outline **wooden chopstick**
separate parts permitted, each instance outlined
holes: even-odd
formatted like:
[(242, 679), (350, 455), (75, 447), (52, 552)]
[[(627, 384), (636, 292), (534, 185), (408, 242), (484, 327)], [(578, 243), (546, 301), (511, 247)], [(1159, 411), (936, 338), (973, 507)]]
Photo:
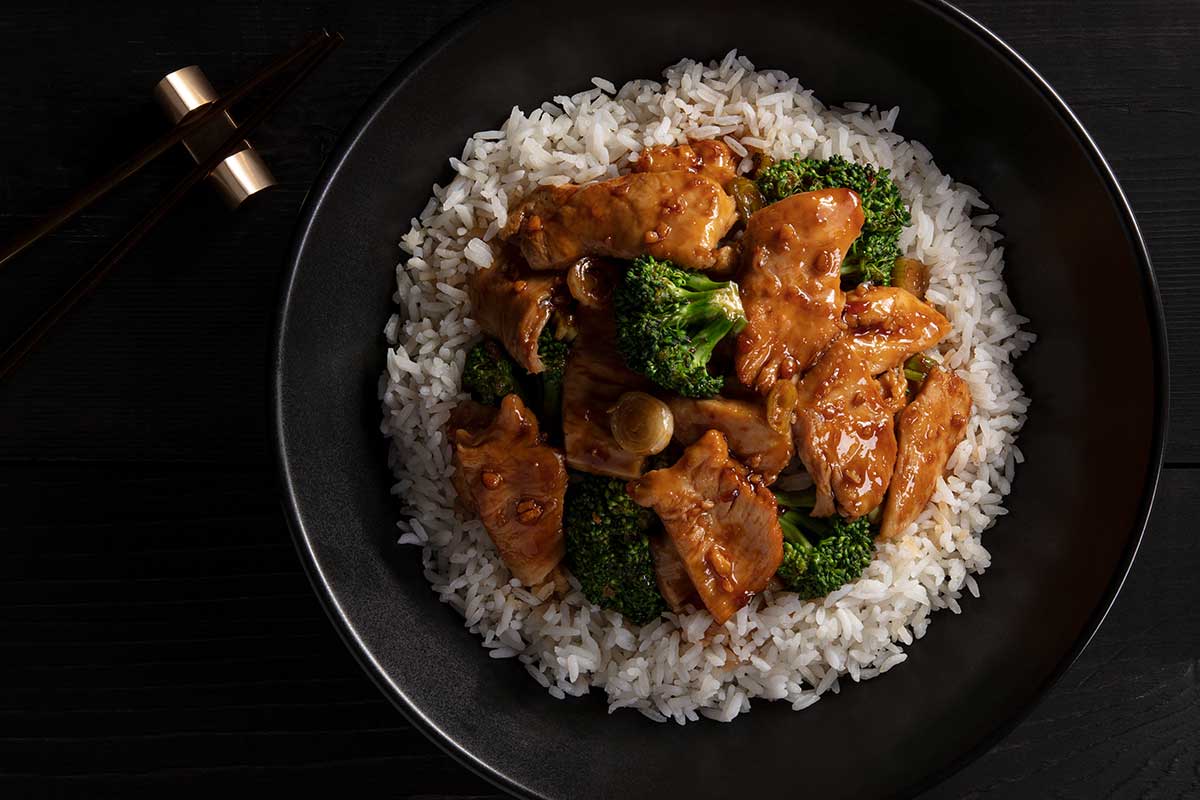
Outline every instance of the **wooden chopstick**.
[(115, 265), (185, 197), (189, 191), (206, 178), (227, 157), (242, 146), (242, 142), (291, 94), (326, 57), (345, 40), (339, 33), (326, 36), (294, 75), (281, 89), (248, 115), (208, 158), (198, 165), (173, 188), (170, 193), (113, 246), (107, 253), (0, 355), (0, 379), (4, 378), (65, 314), (102, 282)]
[(312, 35), (290, 52), (283, 55), (218, 100), (190, 115), (157, 140), (147, 145), (113, 170), (91, 183), (56, 210), (39, 221), (36, 226), (0, 250), (0, 268), (25, 250), (104, 196), (165, 152), (265, 83), (309, 56), (322, 44), (332, 38), (326, 30)]

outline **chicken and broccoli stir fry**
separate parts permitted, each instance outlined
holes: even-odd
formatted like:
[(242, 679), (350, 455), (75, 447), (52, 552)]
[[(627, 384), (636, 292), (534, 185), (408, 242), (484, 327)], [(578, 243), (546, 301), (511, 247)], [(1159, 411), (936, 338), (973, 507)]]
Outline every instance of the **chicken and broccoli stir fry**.
[[(757, 159), (750, 174), (738, 175), (738, 158), (720, 141), (648, 148), (627, 175), (586, 185), (541, 186), (514, 207), (492, 266), (472, 275), (469, 291), (473, 314), (486, 337), (467, 354), (461, 386), (470, 396), (449, 420), (456, 486), (462, 505), (477, 513), (513, 576), (527, 585), (566, 584), (567, 569), (590, 600), (641, 624), (668, 610), (705, 607), (720, 624), (768, 587), (815, 599), (857, 579), (872, 560), (876, 540), (903, 536), (927, 505), (970, 419), (971, 397), (965, 382), (926, 353), (950, 332), (949, 321), (925, 299), (930, 270), (898, 247), (910, 214), (887, 171), (841, 159)], [(781, 476), (802, 480), (805, 472), (812, 486), (803, 492), (778, 489)]]

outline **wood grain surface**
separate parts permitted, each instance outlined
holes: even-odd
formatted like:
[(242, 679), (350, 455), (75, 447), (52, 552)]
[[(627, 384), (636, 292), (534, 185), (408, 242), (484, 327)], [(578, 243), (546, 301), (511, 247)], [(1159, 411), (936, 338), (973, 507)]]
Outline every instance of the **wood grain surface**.
[[(268, 428), (266, 361), (279, 281), (299, 205), (340, 131), (395, 65), (469, 7), (472, 0), (286, 3), (254, 2), (79, 4), (54, 0), (0, 8), (0, 238), (8, 238), (162, 126), (149, 91), (164, 72), (198, 62), (218, 87), (229, 86), (319, 25), (341, 30), (348, 42), (255, 138), (282, 185), (233, 216), (208, 192), (198, 193), (117, 270), (105, 287), (67, 320), (0, 391), (0, 797), (47, 797), (376, 795), (409, 798), (495, 797), (496, 791), (445, 756), (385, 702), (339, 641), (308, 586), (278, 507)], [(1049, 79), (1087, 126), (1122, 180), (1148, 241), (1168, 313), (1173, 378), (1169, 462), (1149, 534), (1121, 598), (1084, 656), (1021, 725), (987, 754), (926, 796), (930, 798), (1200, 797), (1200, 619), (1189, 600), (1200, 563), (1200, 230), (1200, 60), (1200, 4), (1163, 1), (964, 0), (958, 4), (996, 31)], [(0, 274), (0, 341), (10, 340), (180, 174), (188, 163), (177, 153)]]

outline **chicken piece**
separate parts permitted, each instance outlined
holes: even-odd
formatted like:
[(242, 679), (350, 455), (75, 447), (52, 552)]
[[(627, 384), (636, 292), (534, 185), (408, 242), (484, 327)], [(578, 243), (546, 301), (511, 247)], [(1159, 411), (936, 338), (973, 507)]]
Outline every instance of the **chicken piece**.
[(661, 172), (684, 170), (702, 175), (713, 180), (722, 186), (726, 185), (737, 175), (737, 158), (725, 143), (717, 140), (701, 140), (675, 146), (657, 145), (644, 149), (632, 169), (636, 172)]
[(829, 516), (836, 511), (851, 520), (867, 514), (883, 502), (895, 461), (897, 446), (894, 428), (894, 402), (885, 398), (882, 386), (872, 375), (847, 338), (836, 341), (800, 382), (793, 429), (796, 451), (814, 482), (817, 498), (812, 515)]
[(674, 436), (681, 444), (688, 445), (701, 438), (708, 430), (717, 430), (725, 435), (730, 449), (751, 470), (762, 475), (764, 482), (770, 486), (792, 459), (793, 447), (790, 427), (785, 427), (783, 431), (773, 429), (768, 423), (762, 402), (724, 398), (700, 399), (674, 397), (668, 401), (674, 418)]
[(682, 560), (699, 596), (718, 624), (722, 624), (768, 584), (783, 559), (782, 535), (773, 494), (759, 479), (752, 480), (749, 469), (730, 457), (724, 435), (713, 429), (687, 448), (678, 462), (669, 468), (652, 471), (628, 485), (629, 494), (638, 504), (655, 510)]
[(468, 279), (468, 292), (473, 317), (484, 331), (500, 340), (514, 360), (531, 373), (540, 373), (545, 369), (538, 352), (538, 340), (554, 309), (556, 297), (561, 293), (564, 283), (562, 274), (533, 273), (519, 269), (513, 262), (503, 261), (491, 267), (477, 271)]
[(527, 262), (533, 269), (564, 269), (583, 256), (591, 255), (630, 259), (646, 253), (690, 269), (708, 269), (721, 266), (733, 258), (730, 249), (717, 247), (736, 219), (734, 201), (715, 181), (695, 173), (678, 171), (637, 173), (583, 186), (568, 185), (538, 187), (512, 211), (502, 235), (518, 243)]
[(612, 435), (609, 415), (623, 393), (630, 391), (647, 391), (650, 387), (648, 381), (627, 368), (615, 348), (615, 325), (611, 313), (580, 308), (576, 314), (578, 334), (567, 361), (564, 378), (562, 412), (566, 460), (571, 468), (590, 473), (628, 479), (641, 476), (645, 457), (623, 450)]
[(902, 366), (898, 365), (877, 376), (880, 384), (883, 397), (888, 411), (894, 415), (903, 409), (908, 401), (908, 383)]
[(920, 300), (924, 299), (930, 283), (931, 272), (930, 267), (919, 260), (912, 258), (902, 257), (896, 259), (893, 269), (891, 282), (893, 286), (907, 290)]
[(502, 560), (516, 578), (526, 585), (538, 585), (550, 576), (563, 557), (565, 550), (562, 520), (567, 477), (561, 453), (542, 442), (536, 417), (514, 393), (503, 398), (500, 407), (485, 424), (486, 416), (477, 409), (469, 409), (453, 421), (462, 426), (451, 431), (454, 468), (453, 482), (464, 505), (479, 515)]
[(843, 258), (862, 228), (863, 215), (858, 194), (848, 189), (834, 189), (795, 194), (752, 214), (742, 241), (742, 267), (738, 283), (748, 323), (737, 338), (735, 360), (738, 380), (765, 395), (777, 381), (807, 370), (844, 328), (842, 317), (844, 300), (840, 272)]
[(873, 374), (878, 374), (902, 364), (906, 358), (931, 347), (947, 335), (951, 328), (949, 321), (935, 309), (906, 290), (894, 287), (870, 286), (863, 284), (847, 294), (843, 318), (850, 330), (854, 346)]
[(675, 612), (680, 612), (689, 603), (700, 604), (696, 590), (688, 573), (687, 568), (673, 542), (665, 533), (655, 533), (649, 539), (657, 585), (660, 592), (670, 609)]
[(882, 517), (880, 535), (886, 539), (897, 538), (920, 515), (929, 501), (952, 453), (965, 436), (973, 400), (966, 382), (946, 368), (936, 367), (929, 373), (913, 401), (900, 413), (898, 425), (899, 451), (889, 493)]
[(470, 400), (465, 400), (457, 405), (451, 412), (446, 428), (447, 440), (453, 443), (455, 431), (462, 429), (468, 431), (477, 432), (489, 426), (495, 419), (499, 409)]

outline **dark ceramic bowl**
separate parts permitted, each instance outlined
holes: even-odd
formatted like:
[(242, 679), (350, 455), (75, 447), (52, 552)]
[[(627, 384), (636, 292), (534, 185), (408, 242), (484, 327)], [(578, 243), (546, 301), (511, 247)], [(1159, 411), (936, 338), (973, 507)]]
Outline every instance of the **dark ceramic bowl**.
[[(515, 794), (546, 798), (758, 796), (795, 789), (799, 768), (804, 794), (824, 798), (906, 795), (930, 785), (1003, 736), (1080, 653), (1109, 609), (1131, 564), (1150, 510), (1162, 457), (1167, 381), (1163, 319), (1147, 253), (1116, 181), (1081, 125), (1036, 72), (984, 28), (944, 3), (890, 0), (831, 3), (730, 4), (713, 0), (608, 0), (596, 4), (527, 2), (490, 5), (460, 23), (396, 71), (345, 137), (307, 203), (282, 303), (274, 368), (276, 424), (286, 505), (303, 561), (335, 624), (366, 670), (406, 716), (468, 767)], [(1016, 365), (1033, 405), (1019, 444), (1026, 457), (1001, 522), (985, 536), (994, 561), (962, 616), (941, 612), (902, 668), (827, 698), (802, 714), (763, 700), (731, 724), (655, 725), (632, 711), (608, 715), (601, 692), (582, 700), (554, 701), (514, 661), (493, 661), (451, 608), (439, 602), (421, 575), (418, 550), (398, 547), (376, 393), (399, 238), (470, 133), (497, 126), (514, 104), (530, 109), (552, 95), (585, 89), (595, 74), (615, 81), (654, 76), (679, 57), (715, 58), (736, 47), (762, 68), (783, 68), (828, 103), (861, 100), (902, 107), (898, 131), (927, 145), (944, 171), (980, 189), (1002, 219), (1010, 294), (1040, 340)], [(1106, 364), (1123, 364), (1122, 392), (1111, 391)]]

